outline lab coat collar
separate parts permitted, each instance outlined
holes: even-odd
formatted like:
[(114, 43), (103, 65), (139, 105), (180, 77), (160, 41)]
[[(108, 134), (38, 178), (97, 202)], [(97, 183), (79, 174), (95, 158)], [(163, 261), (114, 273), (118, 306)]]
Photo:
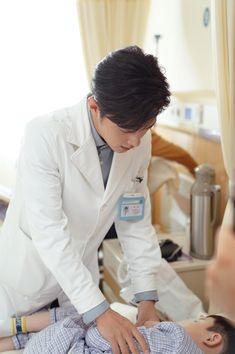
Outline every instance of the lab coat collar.
[(104, 186), (100, 164), (96, 146), (91, 130), (88, 114), (87, 101), (88, 95), (81, 102), (70, 110), (71, 120), (71, 125), (67, 137), (67, 141), (73, 145), (75, 150), (71, 156), (71, 159), (76, 167), (85, 177), (90, 185), (94, 190), (103, 200), (105, 203), (110, 198), (116, 188), (119, 186), (126, 171), (130, 165), (133, 155), (133, 150), (123, 153), (114, 153), (112, 164), (106, 188)]

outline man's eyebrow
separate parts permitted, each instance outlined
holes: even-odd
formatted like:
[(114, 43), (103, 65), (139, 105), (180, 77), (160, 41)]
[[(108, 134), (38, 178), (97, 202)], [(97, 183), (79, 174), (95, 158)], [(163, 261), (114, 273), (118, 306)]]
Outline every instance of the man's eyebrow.
[(138, 131), (147, 129), (147, 130), (151, 128), (156, 124), (156, 120), (148, 126), (147, 125), (140, 128), (141, 129), (136, 130), (128, 129), (120, 128), (121, 131), (125, 133), (134, 133)]

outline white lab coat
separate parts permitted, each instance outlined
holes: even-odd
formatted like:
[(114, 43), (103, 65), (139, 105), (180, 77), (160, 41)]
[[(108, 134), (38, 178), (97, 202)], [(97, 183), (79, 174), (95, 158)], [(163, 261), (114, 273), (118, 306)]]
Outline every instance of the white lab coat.
[[(0, 237), (0, 282), (29, 300), (32, 311), (54, 300), (59, 294), (63, 290), (79, 313), (83, 313), (100, 304), (105, 298), (97, 286), (98, 280), (97, 250), (115, 218), (117, 232), (128, 262), (134, 293), (156, 289), (155, 277), (161, 258), (157, 239), (150, 220), (150, 204), (146, 174), (147, 168), (150, 158), (150, 133), (143, 137), (140, 146), (122, 154), (114, 153), (112, 165), (106, 189), (104, 187), (96, 146), (91, 133), (87, 110), (87, 97), (77, 105), (32, 120), (27, 127), (18, 164), (18, 171), (16, 187)], [(145, 216), (142, 221), (117, 221), (117, 201), (122, 194), (133, 191), (143, 193), (146, 199)], [(143, 183), (133, 183), (134, 177), (144, 175)]]

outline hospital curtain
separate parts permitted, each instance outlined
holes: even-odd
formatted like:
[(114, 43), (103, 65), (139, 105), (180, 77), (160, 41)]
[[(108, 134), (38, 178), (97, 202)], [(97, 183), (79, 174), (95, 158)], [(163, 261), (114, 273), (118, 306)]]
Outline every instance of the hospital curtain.
[(87, 73), (88, 80), (90, 81), (96, 64), (107, 54), (111, 51), (117, 49), (130, 45), (137, 45), (142, 46), (144, 39), (147, 22), (150, 6), (150, 0), (77, 0), (78, 17)]
[[(235, 163), (234, 143), (235, 135), (235, 0), (211, 0), (212, 20), (212, 33), (213, 53), (216, 84), (216, 95), (220, 122), (221, 136), (221, 141), (224, 161), (226, 171), (229, 177), (230, 182), (234, 179)], [(228, 202), (225, 213), (223, 223), (225, 225), (230, 225), (232, 218), (231, 211), (231, 204)]]

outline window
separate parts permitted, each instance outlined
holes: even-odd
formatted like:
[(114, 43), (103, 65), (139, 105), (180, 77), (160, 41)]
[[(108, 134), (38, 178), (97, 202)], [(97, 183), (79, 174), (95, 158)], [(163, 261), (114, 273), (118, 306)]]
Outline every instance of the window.
[(36, 116), (70, 105), (76, 104), (89, 90), (89, 86), (87, 82), (81, 46), (76, 6), (76, 0), (0, 0), (0, 46), (1, 50), (0, 63), (0, 184), (12, 185), (14, 181), (14, 168), (25, 124), (29, 120)]

